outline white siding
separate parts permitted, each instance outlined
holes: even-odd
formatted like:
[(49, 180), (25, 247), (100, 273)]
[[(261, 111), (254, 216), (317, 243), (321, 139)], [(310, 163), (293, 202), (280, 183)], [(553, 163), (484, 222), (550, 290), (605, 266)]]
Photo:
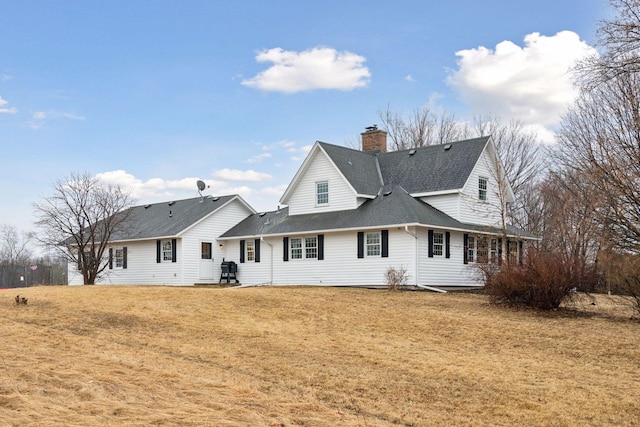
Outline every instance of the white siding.
[[(462, 222), (493, 226), (500, 226), (501, 222), (500, 207), (501, 200), (498, 196), (499, 185), (496, 179), (496, 174), (493, 160), (486, 149), (482, 154), (478, 162), (470, 175), (464, 188), (460, 200), (460, 215), (457, 219)], [(478, 185), (480, 176), (488, 179), (487, 197), (487, 201), (480, 201), (478, 198)]]
[[(438, 257), (428, 258), (428, 238), (426, 229), (418, 230), (418, 240), (402, 228), (389, 229), (389, 258), (375, 257), (357, 258), (357, 231), (328, 233), (324, 235), (324, 260), (308, 259), (283, 261), (283, 241), (282, 237), (264, 239), (261, 243), (261, 263), (247, 262), (239, 264), (238, 278), (242, 284), (253, 285), (263, 284), (288, 285), (343, 285), (376, 286), (385, 285), (384, 274), (388, 267), (406, 267), (409, 284), (416, 284), (416, 259), (419, 263), (417, 270), (419, 284), (435, 286), (476, 286), (480, 284), (473, 280), (473, 270), (467, 265), (463, 265), (462, 233), (452, 233), (451, 244), (451, 258)], [(239, 262), (239, 240), (227, 242), (231, 252), (238, 254), (229, 258)], [(411, 228), (410, 233), (416, 234)]]
[[(313, 155), (308, 167), (303, 176), (302, 175), (288, 200), (289, 206), (289, 214), (293, 215), (322, 212), (353, 209), (357, 207), (356, 195), (351, 187), (337, 170), (333, 164), (321, 150), (317, 150)], [(329, 204), (325, 206), (316, 206), (316, 182), (328, 181), (329, 187)]]
[[(213, 262), (215, 263), (214, 280), (216, 283), (220, 275), (220, 264), (224, 255), (224, 250), (219, 245), (217, 237), (245, 218), (251, 213), (247, 207), (238, 200), (234, 200), (188, 230), (181, 236), (177, 238), (177, 262), (156, 262), (157, 246), (156, 239), (123, 243), (116, 247), (127, 247), (127, 269), (107, 269), (105, 276), (97, 283), (102, 284), (136, 284), (189, 286), (200, 282), (199, 273), (201, 254), (201, 241), (212, 242)], [(75, 264), (68, 264), (69, 284), (81, 286), (83, 279)]]
[(450, 194), (422, 197), (421, 200), (429, 204), (435, 208), (441, 211), (455, 219), (460, 221), (460, 202), (461, 196), (457, 193), (453, 194)]

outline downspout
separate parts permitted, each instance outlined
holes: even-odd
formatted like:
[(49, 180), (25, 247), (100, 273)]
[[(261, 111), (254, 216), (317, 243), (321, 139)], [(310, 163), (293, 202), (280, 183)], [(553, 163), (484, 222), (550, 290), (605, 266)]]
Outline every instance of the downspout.
[(414, 237), (415, 244), (414, 255), (415, 253), (414, 268), (415, 286), (419, 286), (419, 282), (418, 278), (419, 272), (419, 266), (418, 261), (419, 263), (418, 252), (418, 238), (417, 234), (410, 231), (408, 225), (405, 225), (404, 230), (405, 232), (413, 237)]
[(273, 245), (268, 242), (263, 238), (265, 237), (261, 235), (260, 237), (260, 241), (266, 243), (269, 247), (270, 245), (270, 277), (269, 284), (273, 286)]

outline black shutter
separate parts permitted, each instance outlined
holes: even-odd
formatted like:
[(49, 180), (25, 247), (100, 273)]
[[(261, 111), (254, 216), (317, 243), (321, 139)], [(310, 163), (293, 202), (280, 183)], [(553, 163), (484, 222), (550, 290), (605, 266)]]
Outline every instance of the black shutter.
[(77, 268), (78, 270), (82, 270), (82, 252), (79, 248), (78, 251), (78, 259), (77, 257), (78, 263)]
[(503, 239), (499, 237), (498, 242), (498, 263), (501, 264), (502, 262), (503, 249), (502, 244)]
[(254, 259), (256, 263), (259, 263), (260, 261), (260, 239), (255, 239), (255, 244), (254, 248), (255, 250)]
[(113, 249), (111, 248), (109, 248), (109, 262), (108, 260), (109, 267), (107, 268), (112, 269), (113, 269)]
[(244, 263), (245, 261), (245, 240), (240, 240), (240, 263)]
[(434, 234), (433, 230), (428, 230), (428, 257), (432, 258), (434, 256), (433, 249)]
[(446, 258), (450, 258), (450, 232), (446, 232), (445, 235), (445, 256)]
[(156, 262), (159, 263), (161, 262), (161, 240), (157, 240), (157, 253)]
[(358, 244), (357, 251), (357, 257), (360, 258), (364, 258), (364, 232), (358, 232), (357, 235), (357, 246)]
[(127, 247), (123, 247), (123, 258), (122, 267), (123, 269), (127, 269)]
[(172, 262), (174, 262), (174, 264), (177, 260), (177, 239), (172, 239)]
[(283, 261), (288, 261), (289, 259), (289, 238), (287, 237), (283, 237)]
[(384, 257), (388, 257), (389, 252), (388, 251), (388, 230), (382, 230), (381, 233), (381, 256)]
[(464, 264), (468, 264), (469, 260), (468, 259), (468, 234), (464, 234), (463, 237), (463, 260)]
[(317, 236), (318, 254), (318, 260), (324, 260), (324, 236), (325, 235), (321, 234)]
[(518, 256), (519, 264), (522, 265), (523, 261), (523, 241), (519, 241), (519, 249)]

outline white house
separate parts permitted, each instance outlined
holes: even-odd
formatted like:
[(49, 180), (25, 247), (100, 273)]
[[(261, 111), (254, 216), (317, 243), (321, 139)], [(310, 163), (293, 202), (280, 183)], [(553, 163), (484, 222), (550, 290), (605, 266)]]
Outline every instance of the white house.
[(521, 256), (523, 241), (536, 238), (515, 227), (503, 225), (504, 212), (514, 198), (490, 137), (485, 137), (395, 152), (386, 152), (386, 132), (373, 127), (363, 133), (363, 151), (317, 141), (281, 198), (284, 207), (272, 212), (257, 213), (249, 216), (219, 237), (224, 246), (225, 257), (238, 263), (238, 278), (244, 284), (338, 285), (369, 286), (384, 285), (384, 273), (390, 267), (406, 269), (410, 285), (444, 287), (482, 286), (476, 262), (497, 262), (504, 254), (516, 260)]
[[(386, 152), (386, 132), (373, 127), (363, 133), (363, 151), (320, 142), (316, 142), (281, 198), (282, 207), (275, 211), (257, 213), (239, 196), (205, 197), (135, 207), (130, 211), (126, 229), (113, 236), (110, 244), (108, 274), (98, 283), (181, 285), (219, 282), (222, 260), (237, 262), (237, 277), (242, 284), (362, 286), (384, 286), (385, 271), (390, 267), (406, 269), (410, 285), (448, 288), (482, 286), (476, 265), (481, 262), (499, 262), (505, 255), (514, 260), (520, 259), (524, 241), (536, 238), (522, 230), (503, 224), (504, 213), (514, 197), (490, 136), (395, 152)], [(69, 266), (70, 284), (81, 284), (83, 279), (76, 266)]]
[[(219, 281), (224, 251), (216, 240), (221, 234), (255, 212), (239, 195), (217, 197), (201, 197), (133, 207), (128, 214), (125, 226), (114, 233), (110, 242), (108, 252), (108, 268), (97, 283), (104, 284), (130, 284), (193, 285), (197, 283), (214, 283)], [(76, 264), (69, 264), (68, 275), (70, 285), (78, 285), (83, 283), (83, 277)]]

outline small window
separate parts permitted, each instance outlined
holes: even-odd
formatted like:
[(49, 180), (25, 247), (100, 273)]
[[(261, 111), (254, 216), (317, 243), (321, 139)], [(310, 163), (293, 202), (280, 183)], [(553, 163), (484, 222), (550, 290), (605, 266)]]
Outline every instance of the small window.
[(305, 258), (308, 259), (313, 259), (317, 258), (317, 237), (306, 237), (305, 240)]
[(498, 240), (496, 239), (491, 239), (490, 248), (490, 262), (493, 263), (497, 263), (498, 261), (499, 248), (498, 247)]
[(302, 259), (302, 239), (300, 238), (291, 238), (290, 241), (290, 257), (292, 260), (297, 259)]
[(166, 262), (171, 262), (172, 260), (172, 242), (171, 240), (167, 240), (162, 242), (162, 260)]
[(329, 196), (328, 181), (321, 182), (316, 182), (316, 205), (327, 205), (329, 202)]
[(201, 245), (201, 259), (208, 259), (208, 260), (212, 259), (212, 243), (208, 242), (202, 242)]
[(255, 261), (255, 245), (254, 241), (247, 241), (246, 244), (246, 260), (249, 261)]
[(374, 232), (372, 233), (366, 233), (365, 240), (366, 256), (381, 256), (381, 236), (380, 232)]
[(123, 268), (124, 262), (124, 252), (122, 248), (116, 248), (114, 251), (114, 261), (115, 268)]
[(478, 238), (477, 247), (477, 262), (485, 264), (489, 262), (489, 239), (485, 236)]
[(475, 238), (471, 236), (470, 235), (467, 239), (467, 261), (470, 262), (474, 262), (475, 260)]
[(434, 232), (433, 235), (433, 255), (436, 256), (443, 256), (444, 252), (444, 234), (440, 232)]
[(508, 250), (509, 261), (512, 262), (516, 262), (518, 259), (518, 242), (516, 241), (508, 241), (508, 246), (507, 250)]
[(488, 179), (480, 176), (479, 181), (479, 188), (478, 197), (480, 201), (487, 201), (487, 199)]

